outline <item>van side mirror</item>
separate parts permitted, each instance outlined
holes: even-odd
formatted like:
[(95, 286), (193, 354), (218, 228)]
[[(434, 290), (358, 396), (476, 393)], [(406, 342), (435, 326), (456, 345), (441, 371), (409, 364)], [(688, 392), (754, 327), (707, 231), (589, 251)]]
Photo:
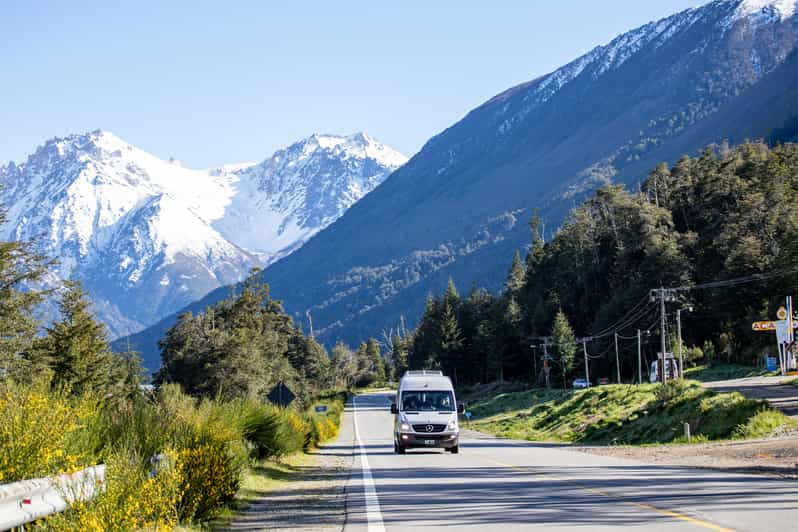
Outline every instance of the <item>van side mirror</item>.
[(461, 403), (458, 403), (457, 408), (457, 413), (460, 414), (464, 414), (465, 412), (465, 404)]
[(396, 403), (392, 403), (390, 408), (391, 414), (398, 414), (398, 408)]

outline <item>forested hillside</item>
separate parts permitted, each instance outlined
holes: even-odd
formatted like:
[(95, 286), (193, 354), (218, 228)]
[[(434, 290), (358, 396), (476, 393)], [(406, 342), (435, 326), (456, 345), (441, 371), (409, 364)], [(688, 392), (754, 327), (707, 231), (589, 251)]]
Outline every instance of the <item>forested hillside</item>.
[[(504, 91), (467, 113), (463, 119), (431, 138), (419, 153), (343, 216), (297, 252), (263, 270), (262, 276), (293, 318), (304, 321), (310, 311), (318, 338), (329, 346), (340, 340), (353, 344), (370, 336), (394, 333), (403, 321), (414, 326), (428, 292), (443, 291), (450, 276), (463, 289), (475, 284), (498, 291), (513, 252), (529, 240), (526, 222), (536, 208), (545, 224), (547, 237), (560, 225), (568, 211), (605, 183), (622, 183), (635, 189), (642, 176), (662, 160), (674, 164), (683, 153), (695, 154), (705, 145), (727, 139), (733, 146), (752, 138), (788, 140), (796, 133), (790, 118), (798, 114), (798, 59), (794, 51), (798, 36), (798, 18), (790, 12), (738, 0), (717, 0), (631, 30), (550, 73)], [(156, 360), (156, 342), (175, 321), (173, 316), (130, 339), (148, 360)], [(226, 287), (187, 307), (195, 312), (228, 295)]]
[(644, 337), (646, 360), (651, 361), (659, 348), (659, 307), (649, 299), (649, 290), (660, 287), (684, 287), (677, 302), (668, 303), (668, 343), (675, 346), (674, 311), (691, 306), (693, 312), (683, 312), (683, 335), (689, 357), (752, 363), (758, 353), (771, 347), (772, 336), (752, 334), (750, 322), (773, 317), (785, 294), (793, 293), (798, 282), (798, 144), (785, 144), (771, 149), (764, 143), (747, 143), (733, 149), (723, 146), (707, 147), (699, 157), (684, 157), (671, 167), (661, 163), (648, 176), (639, 190), (627, 191), (622, 186), (606, 185), (569, 214), (563, 226), (549, 242), (543, 242), (539, 217), (531, 219), (531, 242), (524, 257), (517, 253), (501, 293), (494, 295), (477, 287), (462, 297), (452, 282), (443, 296), (428, 299), (418, 329), (406, 338), (394, 338), (393, 354), (398, 363), (413, 368), (442, 367), (447, 374), (456, 375), (461, 384), (505, 379), (538, 380), (542, 367), (541, 337), (555, 337), (550, 352), (555, 383), (561, 384), (573, 375), (584, 376), (583, 346), (574, 344), (574, 337), (594, 337), (587, 345), (593, 377), (616, 377), (614, 333), (620, 333), (619, 349), (622, 380), (632, 381), (637, 371), (637, 328), (651, 333)]

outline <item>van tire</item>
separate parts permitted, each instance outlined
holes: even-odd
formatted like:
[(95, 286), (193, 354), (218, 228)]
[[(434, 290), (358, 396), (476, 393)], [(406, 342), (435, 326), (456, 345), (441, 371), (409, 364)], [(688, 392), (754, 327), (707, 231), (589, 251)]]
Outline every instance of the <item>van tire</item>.
[(459, 445), (457, 445), (452, 447), (448, 450), (453, 454), (459, 454)]
[(398, 445), (397, 446), (397, 453), (401, 455), (405, 454), (406, 450), (406, 448), (400, 444)]

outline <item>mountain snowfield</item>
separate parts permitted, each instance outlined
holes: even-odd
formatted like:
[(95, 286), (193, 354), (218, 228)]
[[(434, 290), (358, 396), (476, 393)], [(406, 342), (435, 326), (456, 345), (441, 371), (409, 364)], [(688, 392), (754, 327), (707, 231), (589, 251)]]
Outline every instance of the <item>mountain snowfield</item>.
[(114, 337), (138, 330), (220, 286), (243, 280), (252, 267), (263, 267), (288, 254), (332, 222), (406, 160), (404, 156), (361, 133), (349, 136), (315, 135), (278, 152), (262, 163), (228, 165), (207, 171), (184, 168), (179, 162), (162, 160), (103, 130), (49, 140), (22, 164), (0, 167), (0, 202), (8, 211), (8, 221), (0, 230), (0, 238), (34, 240), (41, 251), (60, 260), (48, 284), (56, 286), (58, 279), (80, 279)]

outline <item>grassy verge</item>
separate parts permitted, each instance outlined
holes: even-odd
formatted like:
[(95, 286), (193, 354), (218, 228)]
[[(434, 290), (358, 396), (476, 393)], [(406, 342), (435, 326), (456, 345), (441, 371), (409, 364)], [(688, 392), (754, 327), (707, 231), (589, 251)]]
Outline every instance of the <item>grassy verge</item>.
[(580, 391), (544, 390), (538, 389), (498, 393), (469, 405), (469, 409), (473, 414), (472, 428), (499, 436), (525, 440), (603, 444), (639, 444), (678, 443), (683, 441), (683, 423), (690, 423), (692, 433), (696, 441), (766, 437), (782, 427), (793, 427), (795, 422), (763, 401), (747, 399), (736, 393), (716, 393), (702, 388), (698, 383), (686, 381), (663, 386), (658, 384), (602, 386)]
[(708, 382), (758, 376), (764, 376), (777, 375), (779, 372), (770, 372), (765, 369), (734, 364), (718, 364), (714, 365), (702, 365), (691, 368), (685, 369), (685, 378), (704, 382)]

